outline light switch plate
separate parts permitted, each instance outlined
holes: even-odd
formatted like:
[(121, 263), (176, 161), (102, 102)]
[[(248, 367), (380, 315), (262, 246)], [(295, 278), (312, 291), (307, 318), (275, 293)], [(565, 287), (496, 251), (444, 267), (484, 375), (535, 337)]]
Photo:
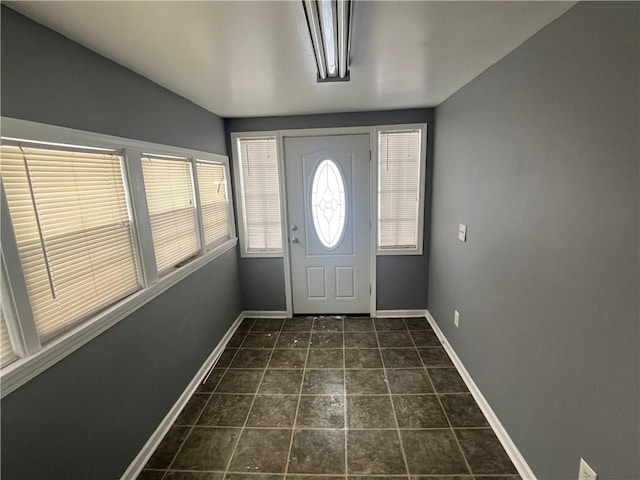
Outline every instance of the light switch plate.
[(459, 327), (459, 321), (460, 315), (458, 310), (454, 310), (454, 325), (457, 327)]
[(466, 240), (466, 229), (467, 229), (466, 225), (462, 224), (459, 225), (459, 229), (458, 238), (463, 242), (467, 241)]
[(578, 480), (597, 480), (597, 475), (593, 469), (589, 466), (583, 458), (581, 458), (580, 463), (580, 467)]

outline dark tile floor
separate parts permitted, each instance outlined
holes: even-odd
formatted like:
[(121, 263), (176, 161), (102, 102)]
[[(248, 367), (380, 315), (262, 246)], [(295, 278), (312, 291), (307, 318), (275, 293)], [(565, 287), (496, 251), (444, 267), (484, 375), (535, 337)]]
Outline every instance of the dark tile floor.
[(307, 480), (311, 478), (353, 480), (521, 480), (515, 469), (425, 318), (386, 319), (325, 317), (297, 317), (292, 319), (245, 319), (232, 338), (211, 373), (194, 394), (138, 478), (145, 480)]

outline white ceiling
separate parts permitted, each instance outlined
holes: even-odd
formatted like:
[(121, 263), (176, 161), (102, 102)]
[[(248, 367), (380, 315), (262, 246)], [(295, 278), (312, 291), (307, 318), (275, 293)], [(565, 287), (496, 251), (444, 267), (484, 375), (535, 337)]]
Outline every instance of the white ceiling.
[(22, 2), (8, 1), (10, 7), (223, 117), (236, 117), (355, 111), (435, 106), (571, 7), (576, 2), (484, 2), (480, 1), (464, 2), (360, 2), (355, 3), (351, 61), (351, 82), (316, 84), (315, 63), (301, 1), (228, 2), (224, 1), (185, 2), (157, 2), (111, 1), (69, 2), (64, 1)]

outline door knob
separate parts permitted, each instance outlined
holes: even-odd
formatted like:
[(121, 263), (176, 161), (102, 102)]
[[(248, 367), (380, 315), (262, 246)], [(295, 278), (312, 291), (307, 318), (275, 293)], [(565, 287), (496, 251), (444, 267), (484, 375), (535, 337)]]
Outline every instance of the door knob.
[(297, 237), (291, 237), (291, 240), (290, 240), (292, 244), (296, 244), (300, 242), (299, 241)]
[(295, 225), (291, 225), (291, 227), (290, 227), (292, 231), (297, 231), (298, 228), (297, 225), (293, 224)]

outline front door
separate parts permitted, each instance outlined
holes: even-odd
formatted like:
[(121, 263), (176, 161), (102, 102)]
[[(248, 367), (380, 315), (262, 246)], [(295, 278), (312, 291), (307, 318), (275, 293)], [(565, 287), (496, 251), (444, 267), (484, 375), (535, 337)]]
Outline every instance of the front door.
[(285, 137), (284, 150), (290, 249), (293, 310), (295, 314), (370, 313), (370, 159), (369, 136), (365, 135), (342, 135), (319, 137)]

